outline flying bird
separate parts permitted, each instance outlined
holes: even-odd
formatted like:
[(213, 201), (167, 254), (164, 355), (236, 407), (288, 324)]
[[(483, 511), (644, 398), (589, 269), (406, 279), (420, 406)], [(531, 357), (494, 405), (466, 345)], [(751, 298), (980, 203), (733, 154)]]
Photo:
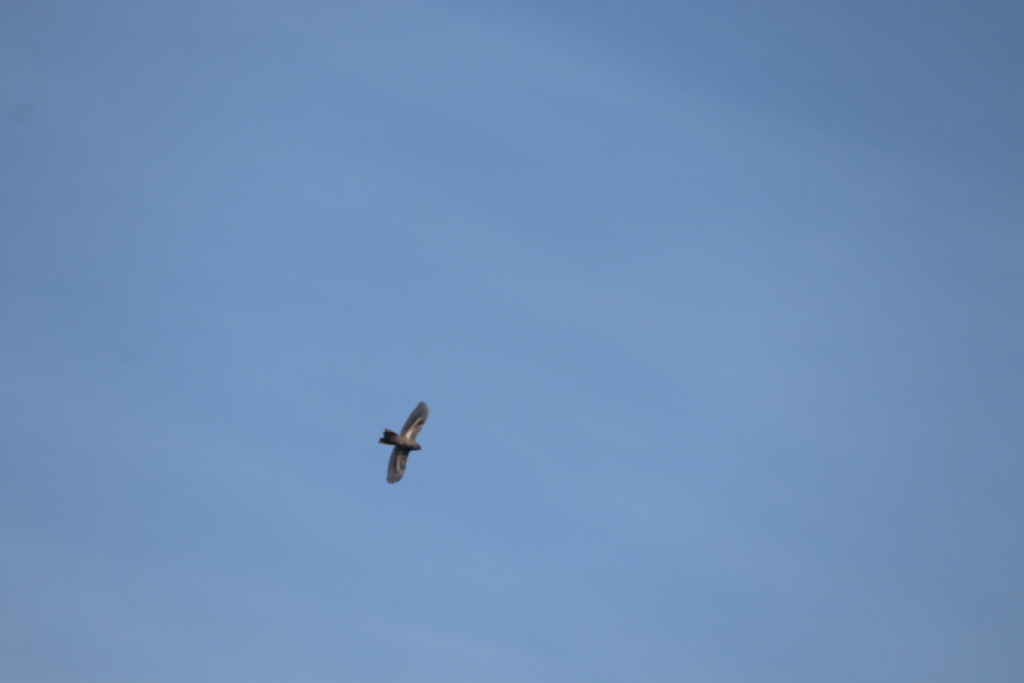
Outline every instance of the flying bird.
[(405, 423), (400, 434), (386, 428), (382, 437), (378, 442), (384, 444), (395, 445), (389, 460), (387, 483), (396, 483), (401, 479), (404, 473), (409, 453), (416, 450), (420, 450), (421, 446), (415, 441), (428, 416), (428, 408), (425, 402), (420, 402), (412, 412)]

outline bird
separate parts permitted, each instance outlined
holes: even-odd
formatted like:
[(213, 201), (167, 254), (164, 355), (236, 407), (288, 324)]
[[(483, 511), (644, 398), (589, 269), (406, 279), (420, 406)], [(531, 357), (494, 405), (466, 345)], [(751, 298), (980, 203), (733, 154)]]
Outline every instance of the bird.
[(420, 402), (411, 413), (402, 428), (401, 433), (396, 433), (389, 429), (385, 429), (379, 443), (394, 446), (390, 458), (387, 477), (387, 482), (391, 484), (396, 483), (403, 477), (409, 453), (416, 450), (421, 450), (421, 446), (416, 442), (416, 438), (425, 423), (428, 416), (428, 408), (426, 402)]

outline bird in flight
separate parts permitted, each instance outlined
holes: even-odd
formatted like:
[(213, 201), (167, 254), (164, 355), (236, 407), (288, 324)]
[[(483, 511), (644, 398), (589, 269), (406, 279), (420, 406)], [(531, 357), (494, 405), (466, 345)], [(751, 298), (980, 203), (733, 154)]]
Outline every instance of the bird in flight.
[(412, 412), (405, 423), (399, 434), (387, 428), (378, 443), (394, 445), (390, 458), (387, 477), (387, 483), (396, 483), (401, 479), (404, 473), (409, 453), (415, 450), (420, 450), (421, 446), (415, 441), (428, 416), (428, 408), (425, 402), (420, 402)]

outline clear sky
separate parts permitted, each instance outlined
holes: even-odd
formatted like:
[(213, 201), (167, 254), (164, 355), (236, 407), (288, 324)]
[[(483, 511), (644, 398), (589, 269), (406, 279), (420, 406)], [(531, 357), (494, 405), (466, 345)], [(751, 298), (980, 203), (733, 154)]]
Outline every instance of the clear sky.
[[(0, 4), (0, 680), (18, 682), (388, 681), (1013, 682), (1024, 680), (1024, 4), (1009, 2), (614, 1), (60, 2), (9, 0)], [(376, 441), (423, 400), (432, 411), (401, 483), (384, 483), (389, 449)]]

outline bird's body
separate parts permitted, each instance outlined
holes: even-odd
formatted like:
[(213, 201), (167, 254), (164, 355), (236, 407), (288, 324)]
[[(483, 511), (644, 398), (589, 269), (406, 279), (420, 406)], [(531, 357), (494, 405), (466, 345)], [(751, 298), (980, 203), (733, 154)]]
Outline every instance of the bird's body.
[(397, 433), (389, 429), (385, 429), (379, 443), (386, 444), (394, 446), (389, 463), (387, 479), (388, 483), (394, 483), (400, 480), (404, 473), (409, 453), (416, 450), (421, 450), (421, 446), (416, 442), (416, 438), (423, 426), (428, 416), (428, 409), (426, 403), (420, 402), (410, 415), (403, 427), (401, 433)]

